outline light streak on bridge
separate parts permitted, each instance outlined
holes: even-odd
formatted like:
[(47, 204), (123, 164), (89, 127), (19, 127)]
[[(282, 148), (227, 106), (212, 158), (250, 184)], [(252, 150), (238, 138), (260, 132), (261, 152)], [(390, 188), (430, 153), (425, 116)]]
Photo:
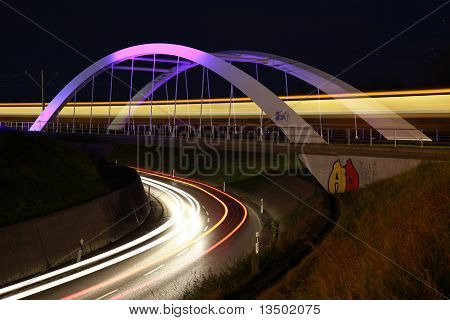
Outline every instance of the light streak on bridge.
[[(369, 92), (364, 95), (358, 94), (342, 94), (341, 98), (333, 99), (326, 95), (320, 95), (321, 109), (319, 113), (317, 95), (305, 95), (281, 96), (281, 98), (301, 116), (318, 116), (320, 112), (324, 117), (352, 117), (353, 115), (342, 103), (342, 99), (351, 99), (358, 103), (369, 96), (386, 106), (393, 111), (405, 117), (450, 117), (450, 89), (435, 89), (431, 90), (413, 90), (397, 91)], [(36, 118), (42, 110), (40, 103), (0, 103), (0, 115), (1, 119), (14, 118)], [(260, 108), (248, 98), (235, 98), (235, 116), (240, 119), (248, 119), (260, 117)], [(197, 99), (179, 99), (177, 103), (177, 116), (181, 118), (198, 118), (200, 114), (201, 101)], [(172, 116), (174, 109), (174, 100), (169, 100), (153, 101), (153, 118), (158, 119), (165, 119)], [(216, 119), (228, 117), (229, 107), (229, 98), (212, 98), (211, 103), (212, 117)], [(94, 103), (93, 118), (108, 118), (109, 102), (98, 101)], [(90, 110), (91, 102), (77, 102), (75, 106), (75, 118), (86, 118), (90, 116)], [(134, 119), (147, 119), (150, 110), (149, 101), (145, 101), (135, 108)], [(74, 103), (69, 101), (59, 115), (62, 118), (73, 118)], [(113, 101), (111, 109), (111, 115), (116, 116), (127, 101)], [(370, 114), (371, 110), (362, 110), (361, 112)], [(208, 118), (210, 113), (203, 113), (203, 117)]]

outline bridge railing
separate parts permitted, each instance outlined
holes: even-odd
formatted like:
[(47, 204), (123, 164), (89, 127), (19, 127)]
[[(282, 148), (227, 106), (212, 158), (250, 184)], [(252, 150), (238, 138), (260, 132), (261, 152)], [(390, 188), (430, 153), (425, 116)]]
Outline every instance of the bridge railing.
[[(131, 123), (118, 130), (110, 130), (107, 123), (90, 123), (86, 121), (66, 121), (57, 120), (47, 123), (43, 131), (48, 133), (69, 134), (80, 134), (148, 136), (175, 138), (189, 138), (194, 137), (208, 139), (221, 140), (241, 139), (259, 141), (270, 141), (276, 143), (288, 143), (289, 141), (282, 128), (275, 125), (266, 125), (262, 127), (258, 125), (201, 125), (197, 124), (191, 125), (148, 124), (138, 123)], [(402, 137), (405, 130), (393, 128), (385, 128), (378, 130), (374, 128), (362, 127), (358, 128), (338, 127), (320, 127), (312, 125), (312, 128), (303, 128), (296, 130), (294, 134), (289, 130), (291, 139), (298, 137), (304, 138), (310, 136), (313, 130), (319, 133), (328, 144), (367, 145), (372, 146), (376, 145), (407, 146), (450, 146), (450, 129), (421, 129), (418, 138), (405, 140), (397, 137)], [(0, 129), (19, 131), (28, 131), (34, 122), (20, 121), (0, 121)], [(380, 131), (389, 133), (390, 139), (386, 138)]]

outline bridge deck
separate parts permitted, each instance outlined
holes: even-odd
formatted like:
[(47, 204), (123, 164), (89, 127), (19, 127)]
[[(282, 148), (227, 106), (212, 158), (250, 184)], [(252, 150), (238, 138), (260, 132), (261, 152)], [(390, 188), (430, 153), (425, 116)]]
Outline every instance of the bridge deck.
[(233, 139), (229, 140), (223, 139), (197, 138), (193, 137), (189, 138), (177, 138), (144, 136), (100, 134), (100, 135), (52, 133), (34, 133), (37, 134), (49, 134), (61, 140), (75, 142), (109, 143), (116, 144), (133, 144), (150, 147), (153, 146), (173, 148), (193, 147), (198, 148), (214, 148), (222, 150), (263, 153), (300, 153), (305, 154), (328, 155), (367, 156), (372, 157), (406, 159), (433, 160), (450, 161), (450, 147), (413, 146), (373, 145), (374, 146), (359, 144), (355, 145), (335, 144), (298, 144), (283, 142), (263, 141), (259, 141), (252, 139)]

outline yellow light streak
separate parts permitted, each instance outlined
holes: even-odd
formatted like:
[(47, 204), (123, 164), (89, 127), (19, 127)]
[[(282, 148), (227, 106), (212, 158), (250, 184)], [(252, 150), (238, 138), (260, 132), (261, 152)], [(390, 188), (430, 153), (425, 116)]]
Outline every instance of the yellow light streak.
[[(367, 99), (366, 94), (393, 111), (404, 116), (434, 116), (439, 115), (450, 116), (450, 89), (433, 89), (431, 90), (418, 90), (371, 92), (363, 94), (340, 95), (341, 98), (334, 99), (327, 96), (321, 97), (321, 111), (324, 116), (346, 116), (354, 114), (343, 104), (343, 101), (357, 105), (361, 103), (360, 113), (370, 114), (371, 110), (362, 108), (366, 104), (362, 103)], [(41, 111), (41, 105), (37, 103), (0, 103), (0, 117), (37, 117)], [(314, 116), (319, 114), (318, 95), (313, 96), (290, 96), (286, 103), (293, 108), (300, 116)], [(259, 117), (260, 109), (251, 101), (247, 98), (235, 98), (235, 114), (237, 118), (252, 118)], [(200, 100), (191, 99), (188, 106), (187, 100), (177, 100), (177, 117), (186, 118), (190, 115), (194, 118), (200, 116)], [(203, 117), (227, 118), (229, 110), (229, 98), (211, 99), (212, 107), (212, 114), (209, 113), (209, 108), (203, 110)], [(154, 119), (167, 118), (173, 114), (174, 110), (173, 101), (154, 101), (153, 106), (153, 115)], [(91, 102), (76, 102), (75, 118), (85, 118), (90, 116)], [(94, 102), (93, 116), (101, 118), (108, 117), (109, 102)], [(147, 100), (135, 108), (134, 117), (139, 118), (148, 118), (151, 110)], [(73, 118), (73, 103), (68, 103), (59, 114), (61, 118)], [(111, 112), (111, 118), (115, 117), (123, 106), (129, 103), (124, 101), (117, 101), (112, 103)], [(206, 99), (203, 103), (210, 103)]]

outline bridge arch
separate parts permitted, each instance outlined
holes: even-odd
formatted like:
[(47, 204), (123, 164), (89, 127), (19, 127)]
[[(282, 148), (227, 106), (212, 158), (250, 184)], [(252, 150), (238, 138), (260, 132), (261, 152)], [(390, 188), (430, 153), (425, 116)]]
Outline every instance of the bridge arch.
[[(306, 143), (325, 143), (324, 139), (305, 121), (273, 93), (251, 76), (220, 58), (202, 51), (184, 46), (172, 44), (155, 43), (139, 45), (117, 51), (99, 60), (80, 73), (59, 92), (42, 112), (32, 125), (29, 131), (41, 131), (52, 118), (56, 116), (73, 95), (83, 87), (94, 77), (103, 72), (113, 65), (136, 57), (157, 54), (180, 57), (191, 61), (196, 64), (201, 65), (214, 72), (228, 81), (250, 98), (269, 116), (274, 123), (282, 129), (290, 141)], [(277, 116), (281, 111), (284, 115), (283, 117)]]
[[(365, 95), (361, 91), (339, 79), (327, 73), (308, 65), (289, 58), (267, 53), (250, 51), (223, 51), (213, 54), (217, 57), (221, 58), (226, 61), (237, 62), (255, 62), (285, 72), (318, 88), (323, 92), (334, 98), (338, 98), (343, 94), (354, 94)], [(353, 99), (343, 99), (342, 104), (378, 131), (386, 138), (392, 140), (427, 140), (428, 138), (408, 122), (390, 109), (368, 96), (363, 100), (359, 99), (357, 102)], [(193, 64), (174, 67), (167, 72), (156, 77), (154, 81), (151, 81), (136, 93), (131, 102), (133, 106), (130, 110), (134, 110), (135, 106), (144, 100), (168, 81), (178, 74), (199, 64), (193, 63)], [(128, 108), (124, 107), (115, 118), (109, 127), (112, 129), (122, 128), (127, 118)]]

